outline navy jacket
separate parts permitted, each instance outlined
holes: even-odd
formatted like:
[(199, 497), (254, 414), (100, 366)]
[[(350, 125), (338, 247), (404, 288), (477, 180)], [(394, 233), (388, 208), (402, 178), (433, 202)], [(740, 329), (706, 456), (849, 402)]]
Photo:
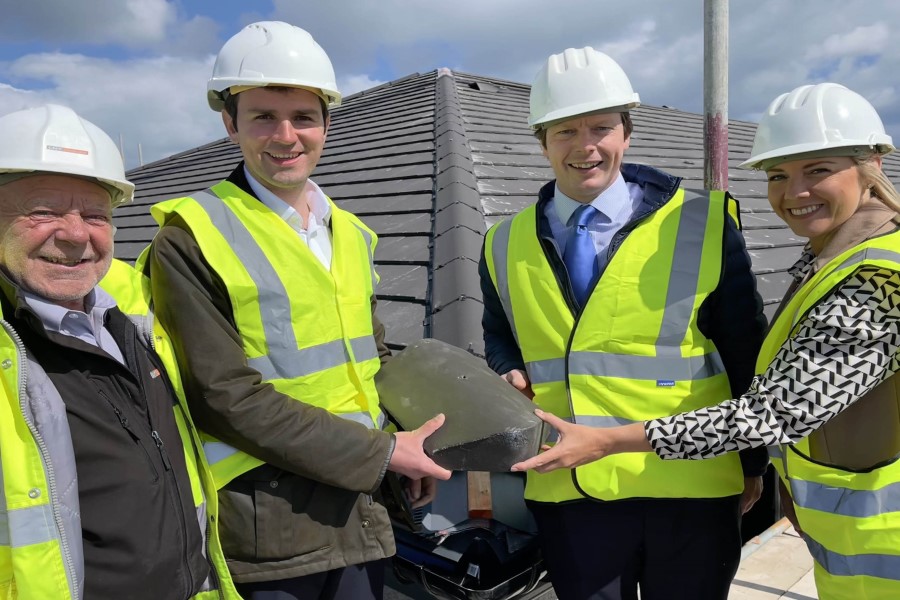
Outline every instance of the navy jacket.
[[(739, 397), (747, 390), (755, 373), (755, 362), (765, 334), (766, 320), (742, 234), (731, 219), (726, 219), (723, 243), (723, 269), (718, 287), (701, 305), (698, 312), (698, 327), (703, 334), (715, 343), (728, 375), (733, 397)], [(479, 271), (484, 310), (482, 322), (487, 363), (497, 373), (505, 373), (513, 369), (524, 369), (524, 362), (488, 270), (482, 249)], [(607, 250), (611, 259), (631, 231), (647, 216), (669, 201), (679, 188), (682, 180), (650, 166), (624, 163), (621, 171), (627, 183), (638, 183), (643, 191), (643, 203), (628, 222), (614, 236)], [(541, 187), (537, 204), (538, 232), (553, 270), (564, 289), (565, 300), (574, 310), (578, 310), (564, 264), (543, 211), (554, 194), (555, 180)], [(766, 450), (762, 448), (740, 452), (745, 476), (760, 476), (765, 472), (768, 461)]]

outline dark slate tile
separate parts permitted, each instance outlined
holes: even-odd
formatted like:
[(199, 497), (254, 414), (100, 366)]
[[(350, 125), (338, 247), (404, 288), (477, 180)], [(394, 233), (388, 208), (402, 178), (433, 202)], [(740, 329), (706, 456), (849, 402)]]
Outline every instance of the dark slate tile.
[(412, 263), (425, 265), (429, 264), (430, 255), (429, 240), (427, 236), (403, 236), (395, 237), (385, 236), (379, 238), (375, 256), (376, 265), (380, 264), (405, 264)]
[(787, 288), (791, 284), (792, 278), (787, 271), (776, 271), (774, 272), (761, 274), (757, 276), (757, 287), (760, 294), (765, 301), (781, 301)]
[(386, 341), (390, 347), (401, 348), (425, 337), (425, 318), (426, 310), (424, 305), (408, 302), (387, 300), (378, 302), (376, 314), (385, 327), (386, 333)]
[(416, 234), (429, 235), (431, 231), (431, 213), (415, 213), (417, 214), (393, 215), (380, 215), (374, 214), (360, 217), (364, 223), (372, 229), (380, 236), (406, 234)]
[(378, 197), (333, 199), (339, 207), (359, 215), (394, 214), (401, 219), (405, 213), (432, 211), (433, 206), (432, 195), (428, 192), (418, 194), (396, 195)]
[(747, 249), (752, 261), (753, 271), (758, 274), (786, 270), (794, 264), (801, 254), (802, 247), (784, 247), (772, 249)]
[(747, 247), (753, 249), (760, 249), (768, 247), (803, 246), (806, 242), (806, 238), (796, 236), (789, 228), (766, 228), (764, 229), (744, 229), (744, 236), (747, 243)]
[(426, 300), (428, 284), (428, 268), (421, 265), (378, 265), (376, 270), (380, 277), (380, 282), (376, 290), (377, 297), (395, 300), (420, 301), (423, 305)]

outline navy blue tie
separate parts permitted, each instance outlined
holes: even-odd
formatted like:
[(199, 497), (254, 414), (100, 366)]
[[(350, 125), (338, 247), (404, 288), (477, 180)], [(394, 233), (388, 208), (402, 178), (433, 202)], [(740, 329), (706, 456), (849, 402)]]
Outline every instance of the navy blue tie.
[(574, 224), (568, 235), (563, 258), (576, 299), (580, 306), (584, 306), (593, 283), (598, 273), (597, 254), (593, 241), (587, 228), (587, 224), (596, 213), (597, 209), (588, 204), (579, 207), (573, 215)]

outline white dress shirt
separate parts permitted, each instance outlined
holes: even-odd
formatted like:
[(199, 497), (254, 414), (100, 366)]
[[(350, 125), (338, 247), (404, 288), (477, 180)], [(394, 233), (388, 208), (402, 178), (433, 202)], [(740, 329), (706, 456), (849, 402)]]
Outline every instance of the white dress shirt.
[(314, 193), (306, 195), (309, 199), (309, 211), (307, 227), (303, 227), (302, 219), (297, 211), (253, 178), (245, 165), (244, 172), (249, 184), (255, 195), (260, 201), (283, 219), (291, 228), (295, 230), (302, 241), (307, 246), (326, 269), (330, 270), (332, 254), (331, 234), (329, 228), (329, 223), (331, 216), (331, 207), (325, 195), (317, 185), (311, 179), (307, 179), (307, 189)]

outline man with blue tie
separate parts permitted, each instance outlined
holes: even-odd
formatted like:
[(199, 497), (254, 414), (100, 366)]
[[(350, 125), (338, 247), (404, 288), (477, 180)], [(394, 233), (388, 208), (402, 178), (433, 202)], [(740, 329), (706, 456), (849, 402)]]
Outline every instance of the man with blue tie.
[[(539, 191), (537, 203), (492, 228), (486, 236), (480, 270), (484, 307), (483, 323), (487, 364), (546, 411), (575, 423), (604, 427), (672, 414), (718, 402), (743, 392), (751, 383), (756, 355), (764, 335), (765, 319), (740, 229), (738, 205), (728, 193), (683, 190), (680, 179), (648, 166), (623, 163), (633, 127), (629, 111), (640, 103), (621, 67), (607, 55), (588, 47), (550, 56), (531, 88), (530, 122), (556, 177)], [(697, 461), (662, 461), (652, 455), (626, 454), (545, 474), (528, 472), (525, 495), (540, 531), (545, 563), (560, 599), (636, 599), (639, 586), (642, 599), (725, 599), (740, 556), (740, 517), (759, 497), (767, 461), (764, 453), (750, 453), (707, 465)]]

